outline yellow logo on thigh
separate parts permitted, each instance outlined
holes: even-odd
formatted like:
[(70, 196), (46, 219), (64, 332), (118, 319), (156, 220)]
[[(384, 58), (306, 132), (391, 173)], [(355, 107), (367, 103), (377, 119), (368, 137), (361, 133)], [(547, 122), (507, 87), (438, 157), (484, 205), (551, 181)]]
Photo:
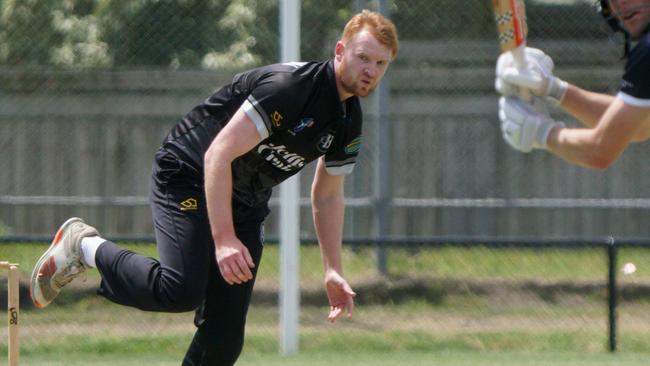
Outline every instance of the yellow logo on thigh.
[(194, 198), (188, 198), (180, 203), (181, 207), (181, 211), (197, 210), (198, 208), (198, 204), (196, 199)]

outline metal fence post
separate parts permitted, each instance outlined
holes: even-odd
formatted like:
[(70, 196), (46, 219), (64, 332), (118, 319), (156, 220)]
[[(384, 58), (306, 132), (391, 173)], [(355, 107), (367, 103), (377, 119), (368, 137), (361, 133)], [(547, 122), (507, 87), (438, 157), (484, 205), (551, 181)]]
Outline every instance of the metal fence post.
[[(389, 81), (389, 77), (385, 77), (375, 91), (375, 109), (377, 121), (376, 143), (377, 149), (375, 157), (375, 232), (377, 238), (385, 238), (390, 234), (389, 221), (391, 206), (391, 191), (392, 187), (390, 149), (390, 128), (388, 120), (389, 110), (389, 96), (390, 90)], [(388, 272), (388, 255), (385, 246), (379, 245), (377, 248), (377, 266), (378, 272), (385, 276)], [(380, 0), (378, 6), (378, 11), (385, 16), (389, 16), (389, 8), (386, 0)]]
[(608, 277), (608, 307), (609, 329), (609, 352), (616, 352), (617, 344), (616, 330), (617, 321), (616, 317), (617, 297), (617, 281), (616, 277), (617, 257), (617, 253), (618, 249), (614, 238), (610, 236), (607, 247), (609, 272)]
[[(298, 353), (299, 347), (300, 286), (299, 281), (300, 233), (300, 186), (299, 173), (281, 184), (280, 189), (281, 202), (279, 231), (281, 243), (280, 247), (281, 277), (280, 297), (279, 301), (280, 309), (280, 351), (284, 356)], [(283, 0), (280, 5), (281, 62), (300, 61), (300, 35), (301, 3), (297, 0)]]

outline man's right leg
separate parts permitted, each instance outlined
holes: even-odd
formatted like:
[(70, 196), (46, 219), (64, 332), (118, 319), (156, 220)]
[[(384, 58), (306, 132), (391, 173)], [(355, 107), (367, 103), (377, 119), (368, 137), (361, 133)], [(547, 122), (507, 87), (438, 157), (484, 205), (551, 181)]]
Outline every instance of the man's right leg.
[(102, 278), (99, 294), (117, 303), (149, 311), (177, 312), (192, 311), (203, 301), (210, 263), (213, 259), (210, 230), (200, 174), (186, 164), (177, 160), (173, 155), (161, 150), (156, 155), (156, 162), (152, 178), (150, 198), (158, 252), (160, 260), (149, 258), (121, 248), (110, 242), (103, 243), (97, 251), (95, 259)]
[[(117, 303), (150, 311), (180, 312), (193, 310), (201, 303), (204, 296), (210, 261), (213, 257), (210, 232), (203, 196), (202, 179), (197, 172), (162, 149), (156, 155), (151, 187), (151, 204), (160, 261), (121, 248), (112, 242), (106, 241), (99, 245), (95, 255), (95, 263), (103, 278), (98, 293)], [(33, 272), (30, 291), (34, 302), (42, 307), (48, 304), (58, 293), (61, 288), (86, 268), (80, 248), (82, 240), (86, 237), (98, 235), (96, 230), (79, 219), (70, 219), (64, 224), (57, 233), (52, 245), (39, 261)]]
[(84, 262), (80, 247), (82, 239), (89, 237), (95, 237), (99, 234), (96, 229), (86, 224), (80, 218), (70, 218), (63, 223), (56, 233), (50, 246), (38, 260), (31, 274), (29, 294), (36, 308), (42, 308), (48, 305), (59, 293), (63, 287), (86, 270), (87, 266)]

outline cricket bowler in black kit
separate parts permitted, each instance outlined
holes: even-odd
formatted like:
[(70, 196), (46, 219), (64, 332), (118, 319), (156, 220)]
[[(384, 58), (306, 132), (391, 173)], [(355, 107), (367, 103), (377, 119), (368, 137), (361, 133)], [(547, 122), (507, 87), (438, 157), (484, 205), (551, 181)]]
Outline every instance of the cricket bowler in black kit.
[(288, 63), (265, 66), (241, 73), (185, 116), (172, 130), (155, 156), (150, 195), (159, 261), (134, 253), (100, 237), (96, 229), (77, 218), (67, 220), (57, 232), (52, 244), (35, 266), (30, 283), (30, 294), (37, 307), (46, 307), (64, 286), (88, 267), (96, 267), (103, 278), (98, 293), (114, 302), (148, 311), (182, 312), (195, 310), (196, 332), (183, 361), (183, 365), (234, 365), (242, 349), (246, 316), (263, 247), (263, 222), (269, 211), (268, 203), (272, 188), (314, 160), (318, 161), (312, 188), (312, 211), (325, 271), (325, 285), (330, 305), (329, 320), (334, 321), (344, 313), (351, 317), (355, 293), (341, 274), (341, 247), (344, 206), (343, 186), (344, 176), (352, 171), (361, 147), (362, 118), (359, 97), (369, 95), (378, 84), (399, 49), (394, 25), (380, 14), (365, 10), (351, 19), (336, 45), (334, 59), (321, 62)]
[[(597, 2), (601, 13), (613, 30), (624, 32), (626, 41), (625, 51), (626, 63), (618, 93), (614, 96), (587, 91), (566, 82), (553, 75), (553, 61), (540, 50), (527, 48), (526, 53), (529, 66), (527, 70), (518, 71), (509, 55), (505, 54), (500, 57), (497, 66), (496, 90), (505, 96), (500, 99), (500, 115), (503, 138), (515, 149), (526, 152), (536, 149), (546, 149), (570, 163), (591, 168), (604, 169), (612, 165), (631, 143), (646, 141), (650, 136), (650, 0), (601, 0)], [(518, 98), (522, 89), (527, 89), (535, 95), (542, 97), (565, 110), (583, 124), (585, 128), (566, 128), (564, 123), (552, 120), (543, 108), (534, 107)]]

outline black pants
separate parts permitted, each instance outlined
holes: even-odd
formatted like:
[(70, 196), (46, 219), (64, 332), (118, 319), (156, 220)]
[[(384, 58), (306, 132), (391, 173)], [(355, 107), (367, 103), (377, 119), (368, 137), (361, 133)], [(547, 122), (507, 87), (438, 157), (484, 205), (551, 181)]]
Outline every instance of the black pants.
[[(157, 154), (152, 177), (150, 198), (155, 230), (159, 261), (121, 248), (112, 242), (106, 242), (100, 246), (96, 256), (97, 267), (103, 277), (98, 293), (114, 302), (147, 311), (182, 312), (196, 310), (195, 323), (197, 330), (184, 359), (183, 365), (233, 365), (240, 354), (243, 344), (245, 323), (255, 278), (241, 285), (228, 285), (221, 276), (216, 264), (213, 241), (211, 237), (201, 175), (190, 166), (161, 149)], [(261, 259), (263, 244), (263, 227), (260, 219), (235, 224), (236, 235), (248, 249), (256, 265), (252, 270), (255, 277)]]

